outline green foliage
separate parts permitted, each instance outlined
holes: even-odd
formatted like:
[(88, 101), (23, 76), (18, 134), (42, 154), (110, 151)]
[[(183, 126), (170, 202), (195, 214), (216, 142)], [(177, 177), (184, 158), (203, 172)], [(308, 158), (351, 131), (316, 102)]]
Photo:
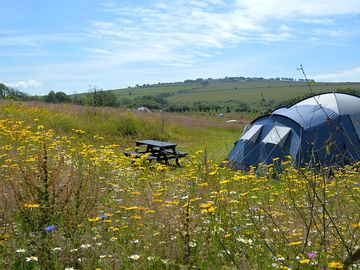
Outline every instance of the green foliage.
[(168, 103), (167, 100), (160, 96), (145, 95), (147, 96), (143, 96), (135, 98), (133, 102), (133, 107), (147, 107), (151, 109), (161, 109), (167, 106)]
[(71, 102), (71, 99), (66, 93), (62, 92), (57, 92), (51, 91), (47, 94), (49, 95), (44, 96), (44, 101), (50, 103), (66, 103)]

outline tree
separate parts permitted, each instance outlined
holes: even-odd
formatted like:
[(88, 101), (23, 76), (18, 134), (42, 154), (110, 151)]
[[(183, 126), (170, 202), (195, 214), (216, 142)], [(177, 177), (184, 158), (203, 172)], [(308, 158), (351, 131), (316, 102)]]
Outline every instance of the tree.
[(86, 104), (92, 106), (110, 106), (114, 107), (119, 106), (119, 103), (117, 97), (113, 91), (104, 91), (101, 89), (99, 90), (95, 87), (87, 94), (86, 99)]
[(44, 96), (44, 101), (50, 103), (56, 103), (56, 93), (52, 90), (47, 94), (49, 95)]
[(71, 99), (66, 93), (62, 92), (56, 92), (52, 90), (47, 94), (49, 95), (44, 96), (44, 101), (50, 103), (62, 103), (71, 102)]
[(66, 93), (62, 92), (56, 92), (55, 97), (57, 103), (64, 103), (71, 102), (71, 99)]
[(0, 98), (5, 98), (6, 94), (8, 90), (8, 88), (5, 84), (1, 83), (0, 84)]

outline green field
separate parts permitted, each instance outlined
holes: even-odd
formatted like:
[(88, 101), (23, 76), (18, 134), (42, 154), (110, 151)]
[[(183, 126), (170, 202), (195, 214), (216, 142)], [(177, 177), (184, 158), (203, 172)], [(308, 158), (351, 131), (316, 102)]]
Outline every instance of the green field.
[[(274, 168), (272, 164), (258, 171), (242, 172), (220, 166), (248, 119), (234, 125), (227, 125), (222, 118), (207, 114), (188, 115), (169, 113), (138, 113), (118, 108), (90, 107), (67, 104), (47, 104), (31, 102), (0, 101), (0, 269), (90, 269), (146, 269), (150, 270), (209, 269), (231, 270), (270, 269), (360, 269), (360, 207), (359, 163), (336, 171), (329, 177), (328, 168), (317, 170), (292, 168), (290, 159), (282, 163), (283, 170), (274, 180)], [(188, 156), (181, 160), (181, 167), (148, 161), (146, 158), (128, 158), (122, 153), (125, 149), (133, 147), (135, 140), (149, 138), (176, 142), (179, 150), (189, 152)]]

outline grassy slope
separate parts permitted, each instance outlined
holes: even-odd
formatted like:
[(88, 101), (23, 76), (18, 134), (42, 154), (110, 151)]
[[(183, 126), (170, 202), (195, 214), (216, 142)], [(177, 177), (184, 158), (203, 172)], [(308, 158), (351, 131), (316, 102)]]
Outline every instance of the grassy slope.
[[(273, 100), (280, 101), (309, 93), (309, 90), (305, 83), (301, 82), (286, 82), (266, 81), (264, 82), (248, 82), (226, 83), (211, 83), (205, 87), (199, 84), (173, 84), (155, 85), (147, 87), (141, 87), (125, 89), (113, 90), (119, 98), (133, 98), (146, 95), (157, 95), (163, 93), (168, 93), (173, 95), (167, 98), (169, 101), (191, 103), (196, 101), (209, 102), (236, 100), (248, 102), (256, 102), (261, 100), (262, 96), (267, 100)], [(360, 83), (313, 83), (312, 86), (314, 92), (322, 92), (335, 91), (339, 89), (353, 88), (360, 89)], [(128, 95), (130, 91), (132, 95)], [(184, 90), (179, 93), (180, 90)]]

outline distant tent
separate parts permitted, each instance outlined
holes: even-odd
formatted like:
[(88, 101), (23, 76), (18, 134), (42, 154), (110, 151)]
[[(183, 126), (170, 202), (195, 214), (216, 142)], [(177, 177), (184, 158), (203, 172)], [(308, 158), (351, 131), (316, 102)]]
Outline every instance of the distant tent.
[(237, 169), (247, 169), (252, 165), (257, 167), (260, 163), (271, 164), (276, 160), (281, 161), (285, 160), (287, 156), (291, 156), (295, 166), (300, 167), (304, 166), (325, 165), (342, 165), (360, 161), (360, 97), (341, 93), (326, 93), (305, 99), (292, 106), (275, 109), (271, 114), (259, 117), (246, 127), (243, 134), (237, 142), (227, 157), (230, 167)]
[(149, 108), (145, 107), (140, 107), (136, 109), (136, 112), (142, 112), (151, 113), (152, 112)]
[(239, 123), (239, 121), (237, 120), (227, 120), (226, 123)]

